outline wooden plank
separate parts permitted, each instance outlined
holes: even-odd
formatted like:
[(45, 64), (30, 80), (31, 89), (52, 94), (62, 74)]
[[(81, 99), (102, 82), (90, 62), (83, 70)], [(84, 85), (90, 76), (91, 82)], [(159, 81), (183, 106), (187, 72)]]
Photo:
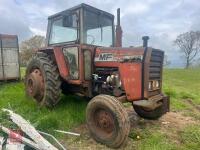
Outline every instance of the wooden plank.
[(45, 150), (59, 150), (51, 144), (37, 132), (37, 130), (28, 122), (19, 115), (10, 110), (6, 109), (3, 109), (3, 111), (8, 112), (10, 116), (10, 119), (21, 128), (21, 130), (25, 133), (38, 145), (40, 149)]

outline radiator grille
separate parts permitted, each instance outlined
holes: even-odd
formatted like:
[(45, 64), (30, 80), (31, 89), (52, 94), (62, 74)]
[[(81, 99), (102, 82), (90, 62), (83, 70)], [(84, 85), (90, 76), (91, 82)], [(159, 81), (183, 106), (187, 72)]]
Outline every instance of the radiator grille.
[[(162, 86), (162, 70), (163, 66), (164, 52), (156, 49), (153, 49), (151, 55), (151, 57), (149, 67), (149, 81), (153, 80), (157, 80), (160, 81), (160, 87)], [(160, 93), (161, 89), (160, 88), (158, 89), (151, 91), (149, 91), (149, 96), (152, 96)]]

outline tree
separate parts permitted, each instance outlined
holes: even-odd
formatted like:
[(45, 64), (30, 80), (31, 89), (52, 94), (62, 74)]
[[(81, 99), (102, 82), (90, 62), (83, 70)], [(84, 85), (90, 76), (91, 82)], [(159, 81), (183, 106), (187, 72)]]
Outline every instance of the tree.
[(186, 64), (185, 68), (189, 68), (189, 67), (192, 63), (200, 50), (200, 31), (189, 31), (191, 32), (187, 32), (179, 35), (174, 42), (180, 49), (181, 52), (183, 53), (186, 60)]
[(38, 49), (44, 46), (45, 44), (45, 37), (37, 35), (35, 36), (34, 36), (27, 40), (21, 42), (20, 47), (20, 53), (21, 63), (22, 65), (26, 65), (27, 64), (29, 60), (36, 51)]

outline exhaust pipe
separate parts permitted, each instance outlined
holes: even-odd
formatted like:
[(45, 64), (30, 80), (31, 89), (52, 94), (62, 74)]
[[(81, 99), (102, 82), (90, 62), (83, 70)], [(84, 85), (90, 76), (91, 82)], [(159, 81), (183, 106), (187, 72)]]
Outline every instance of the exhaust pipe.
[(120, 8), (118, 8), (117, 11), (117, 25), (120, 26)]
[(148, 44), (149, 36), (144, 36), (142, 37), (143, 43), (143, 47), (148, 47)]
[(115, 47), (122, 47), (122, 31), (120, 23), (120, 8), (118, 8), (117, 11), (117, 21), (116, 32)]

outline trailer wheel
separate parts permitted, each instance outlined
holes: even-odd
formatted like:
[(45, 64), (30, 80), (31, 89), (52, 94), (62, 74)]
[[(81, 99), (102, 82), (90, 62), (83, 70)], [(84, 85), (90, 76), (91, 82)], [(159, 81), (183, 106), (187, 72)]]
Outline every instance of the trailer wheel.
[(61, 83), (57, 67), (52, 60), (47, 54), (42, 52), (38, 52), (31, 60), (28, 65), (27, 68), (25, 78), (25, 82), (26, 94), (29, 96), (34, 98), (40, 105), (44, 105), (48, 107), (53, 107), (59, 101), (61, 92), (60, 85), (61, 87)]
[(153, 110), (147, 110), (142, 107), (134, 105), (133, 106), (135, 111), (140, 117), (148, 119), (157, 119), (163, 115), (163, 105), (160, 106)]
[(86, 118), (88, 127), (92, 137), (97, 141), (110, 147), (116, 148), (121, 146), (124, 143), (128, 136), (130, 129), (130, 123), (129, 119), (128, 114), (123, 106), (117, 99), (112, 96), (106, 95), (99, 95), (95, 97), (94, 97), (89, 103), (86, 110)]

